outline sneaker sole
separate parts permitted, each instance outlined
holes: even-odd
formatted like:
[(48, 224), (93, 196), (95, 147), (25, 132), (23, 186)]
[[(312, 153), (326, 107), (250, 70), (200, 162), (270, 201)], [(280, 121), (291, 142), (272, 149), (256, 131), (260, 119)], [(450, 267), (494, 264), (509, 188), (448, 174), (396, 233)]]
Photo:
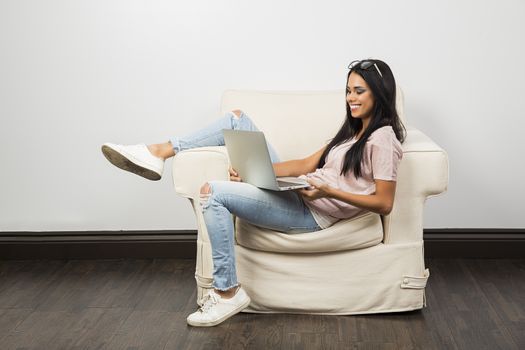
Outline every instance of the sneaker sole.
[(158, 173), (133, 162), (124, 155), (112, 148), (104, 144), (101, 149), (106, 159), (111, 163), (117, 167), (123, 170), (128, 171), (135, 174), (145, 178), (153, 181), (157, 181), (161, 179), (161, 177)]
[(238, 313), (244, 309), (250, 304), (251, 300), (249, 297), (248, 297), (246, 302), (241, 305), (230, 313), (222, 317), (215, 321), (211, 322), (201, 323), (188, 320), (187, 321), (188, 324), (192, 326), (199, 327), (209, 327), (217, 325), (221, 323), (227, 319)]

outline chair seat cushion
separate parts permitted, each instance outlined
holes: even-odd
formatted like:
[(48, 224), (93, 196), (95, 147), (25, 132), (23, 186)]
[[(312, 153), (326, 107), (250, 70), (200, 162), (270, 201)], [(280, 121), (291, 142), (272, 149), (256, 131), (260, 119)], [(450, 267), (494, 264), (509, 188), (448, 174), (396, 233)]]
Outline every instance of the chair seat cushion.
[(271, 230), (253, 225), (239, 218), (236, 218), (236, 243), (247, 248), (263, 251), (289, 253), (318, 253), (359, 249), (376, 245), (382, 242), (383, 238), (383, 228), (380, 215), (370, 212), (358, 217), (346, 220), (341, 220), (330, 227), (319, 231), (307, 233), (297, 233), (289, 234)]

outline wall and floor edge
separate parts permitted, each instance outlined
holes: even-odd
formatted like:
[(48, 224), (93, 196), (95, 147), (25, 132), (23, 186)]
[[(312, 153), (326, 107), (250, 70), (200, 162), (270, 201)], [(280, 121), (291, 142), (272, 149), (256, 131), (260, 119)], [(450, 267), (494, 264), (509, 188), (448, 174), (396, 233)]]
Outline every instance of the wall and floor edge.
[[(194, 259), (196, 255), (197, 230), (163, 230), (161, 231), (72, 231), (50, 232), (0, 232), (0, 260), (53, 259), (109, 259), (132, 258), (143, 259), (158, 258), (181, 258)], [(424, 229), (424, 246), (426, 258), (525, 258), (525, 229)]]

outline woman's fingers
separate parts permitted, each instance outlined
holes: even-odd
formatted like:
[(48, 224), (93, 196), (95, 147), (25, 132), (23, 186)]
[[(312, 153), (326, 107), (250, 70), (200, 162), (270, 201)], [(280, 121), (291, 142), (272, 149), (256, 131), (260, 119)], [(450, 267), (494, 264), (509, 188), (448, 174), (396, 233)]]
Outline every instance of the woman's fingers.
[(230, 181), (233, 181), (242, 182), (242, 180), (236, 171), (236, 170), (231, 167), (229, 169)]

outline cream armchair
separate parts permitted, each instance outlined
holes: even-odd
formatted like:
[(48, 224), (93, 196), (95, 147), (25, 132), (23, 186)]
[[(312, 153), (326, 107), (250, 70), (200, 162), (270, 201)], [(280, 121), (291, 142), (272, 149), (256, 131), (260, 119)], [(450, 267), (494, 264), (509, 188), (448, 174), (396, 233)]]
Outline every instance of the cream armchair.
[[(301, 234), (286, 234), (256, 227), (236, 217), (236, 257), (238, 278), (253, 301), (245, 312), (275, 313), (279, 312), (321, 314), (358, 314), (405, 311), (423, 308), (426, 304), (424, 289), (429, 275), (424, 263), (423, 230), (423, 209), (426, 198), (446, 191), (448, 181), (448, 155), (428, 137), (416, 129), (407, 127), (408, 135), (403, 145), (404, 155), (400, 165), (394, 207), (389, 216), (368, 213), (356, 218), (338, 222), (331, 227), (317, 232)], [(223, 93), (221, 113), (239, 108), (250, 116), (284, 160), (302, 158), (315, 152), (328, 142), (342, 124), (345, 113), (345, 91), (294, 92), (239, 91), (230, 90)], [(198, 291), (197, 302), (211, 288), (213, 265), (210, 242), (199, 204), (199, 192), (202, 185), (209, 180), (228, 180), (229, 159), (225, 147), (203, 147), (178, 153), (173, 160), (173, 179), (176, 192), (189, 199), (195, 212), (198, 231), (196, 273)], [(398, 88), (397, 109), (406, 126), (403, 108), (403, 95)]]

